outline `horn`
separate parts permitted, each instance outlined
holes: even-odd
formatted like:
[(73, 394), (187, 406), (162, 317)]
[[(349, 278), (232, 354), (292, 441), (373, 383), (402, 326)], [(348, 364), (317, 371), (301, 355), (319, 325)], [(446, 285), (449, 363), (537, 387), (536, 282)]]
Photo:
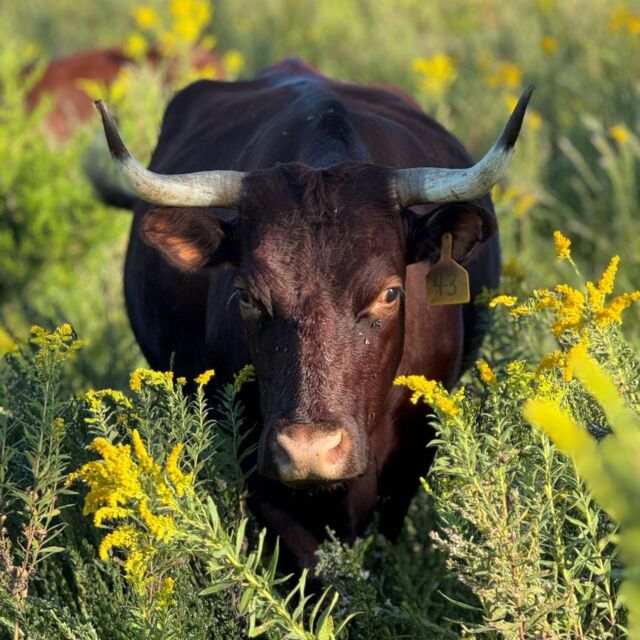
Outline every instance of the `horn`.
[(468, 168), (458, 169), (449, 169), (432, 167), (401, 169), (394, 171), (394, 186), (398, 201), (403, 208), (414, 204), (452, 202), (471, 200), (487, 194), (504, 173), (512, 157), (515, 143), (519, 134), (528, 103), (534, 87), (530, 86), (522, 94), (501, 135), (486, 155), (476, 164)]
[(113, 159), (117, 167), (139, 197), (150, 203), (168, 206), (213, 206), (235, 208), (241, 199), (243, 178), (246, 174), (241, 172), (224, 170), (197, 172), (187, 174), (167, 175), (155, 173), (146, 169), (131, 155), (123, 142), (117, 127), (105, 102), (100, 99), (94, 103), (100, 112), (107, 142)]

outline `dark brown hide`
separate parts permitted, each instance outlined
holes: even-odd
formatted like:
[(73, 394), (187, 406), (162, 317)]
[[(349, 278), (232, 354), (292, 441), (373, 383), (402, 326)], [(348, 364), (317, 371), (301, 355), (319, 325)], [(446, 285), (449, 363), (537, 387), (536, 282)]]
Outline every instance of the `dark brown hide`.
[(421, 373), (451, 387), (474, 354), (484, 333), (484, 308), (472, 304), (430, 308), (425, 302), (425, 275), (438, 256), (442, 233), (453, 232), (455, 256), (469, 268), (472, 294), (498, 283), (499, 257), (495, 218), (490, 200), (400, 210), (391, 187), (391, 167), (435, 166), (456, 168), (470, 166), (470, 157), (453, 137), (401, 95), (381, 89), (334, 82), (302, 64), (290, 61), (244, 83), (198, 82), (178, 94), (168, 106), (150, 169), (167, 174), (216, 169), (245, 170), (244, 197), (237, 211), (153, 208), (137, 202), (126, 264), (126, 300), (133, 329), (151, 365), (191, 377), (213, 366), (221, 383), (247, 363), (255, 364), (258, 383), (250, 388), (245, 399), (256, 424), (259, 473), (250, 478), (250, 507), (271, 533), (279, 535), (285, 556), (295, 567), (312, 566), (314, 552), (329, 526), (348, 542), (362, 532), (377, 508), (382, 531), (393, 537), (398, 532), (420, 475), (427, 472), (429, 431), (424, 408), (409, 404), (406, 391), (391, 384), (397, 374)]
[[(46, 69), (43, 75), (27, 94), (27, 108), (30, 113), (45, 96), (52, 100), (52, 107), (45, 120), (46, 131), (52, 135), (56, 141), (63, 142), (69, 138), (79, 125), (85, 123), (95, 116), (95, 110), (93, 104), (94, 97), (90, 97), (81, 87), (81, 79), (91, 79), (109, 86), (113, 83), (124, 66), (136, 63), (125, 54), (122, 47), (109, 48), (84, 51), (52, 61)], [(224, 78), (224, 68), (216, 54), (197, 47), (191, 52), (191, 63), (196, 70), (213, 65), (219, 78)], [(146, 56), (146, 60), (156, 66), (163, 59), (157, 47), (151, 47)], [(167, 66), (168, 82), (175, 71), (175, 65), (170, 62)]]

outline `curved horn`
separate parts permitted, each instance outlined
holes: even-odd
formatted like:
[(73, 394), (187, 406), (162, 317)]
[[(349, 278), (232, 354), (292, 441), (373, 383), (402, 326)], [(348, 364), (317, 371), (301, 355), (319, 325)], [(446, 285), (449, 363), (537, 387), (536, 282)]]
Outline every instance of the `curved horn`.
[(527, 106), (534, 87), (530, 86), (522, 94), (501, 135), (486, 155), (476, 164), (471, 167), (462, 169), (422, 168), (399, 169), (394, 172), (394, 185), (399, 203), (404, 207), (415, 204), (465, 201), (480, 197), (488, 193), (505, 171), (513, 154), (513, 149), (520, 130)]
[(238, 205), (242, 192), (242, 180), (245, 174), (241, 172), (221, 170), (172, 175), (165, 175), (152, 172), (143, 167), (129, 152), (124, 144), (114, 121), (105, 102), (99, 100), (94, 103), (100, 112), (107, 142), (115, 164), (140, 198), (154, 204), (169, 206), (214, 206), (234, 208)]

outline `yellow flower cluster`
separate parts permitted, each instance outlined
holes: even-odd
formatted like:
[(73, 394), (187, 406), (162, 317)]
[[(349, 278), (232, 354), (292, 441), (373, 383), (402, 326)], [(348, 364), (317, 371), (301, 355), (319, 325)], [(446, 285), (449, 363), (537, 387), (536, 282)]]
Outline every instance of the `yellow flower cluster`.
[(211, 369), (202, 373), (193, 380), (200, 386), (204, 386), (207, 385), (211, 378), (215, 375), (215, 370)]
[(562, 371), (565, 382), (569, 382), (573, 379), (575, 358), (579, 356), (586, 355), (590, 342), (587, 331), (581, 334), (580, 340), (567, 351), (558, 349), (544, 356), (537, 367), (536, 376), (540, 376), (544, 371), (555, 368)]
[(157, 611), (162, 611), (175, 604), (175, 600), (171, 597), (174, 591), (175, 585), (175, 581), (170, 577), (166, 577), (163, 581), (155, 600), (155, 607)]
[(141, 523), (144, 528), (126, 522), (120, 524), (102, 540), (99, 550), (100, 558), (106, 561), (113, 548), (120, 548), (128, 551), (125, 567), (126, 577), (138, 592), (143, 592), (150, 578), (146, 577), (149, 562), (157, 552), (157, 543), (167, 543), (178, 532), (174, 520), (170, 514), (154, 513), (150, 506), (150, 502), (157, 502), (163, 508), (176, 507), (175, 496), (182, 497), (192, 486), (193, 474), (183, 474), (177, 465), (182, 448), (181, 444), (176, 445), (167, 458), (164, 470), (153, 460), (138, 432), (134, 430), (131, 435), (135, 459), (132, 455), (131, 446), (120, 443), (115, 445), (102, 438), (95, 438), (89, 447), (101, 455), (102, 459), (87, 463), (67, 478), (68, 483), (80, 479), (90, 488), (85, 500), (83, 514), (94, 514), (94, 525), (99, 526), (106, 522), (127, 520), (134, 523)]
[(138, 32), (134, 32), (128, 36), (124, 46), (124, 52), (126, 56), (134, 60), (140, 60), (144, 58), (149, 48), (149, 44), (144, 36)]
[(85, 393), (84, 399), (92, 413), (99, 413), (102, 409), (105, 400), (110, 400), (116, 405), (129, 409), (132, 409), (132, 404), (129, 398), (120, 391), (112, 389), (104, 389), (99, 391), (91, 390)]
[(481, 359), (476, 364), (479, 374), (481, 380), (489, 385), (493, 385), (497, 384), (497, 379), (495, 373), (490, 366), (485, 360)]
[(492, 190), (492, 199), (497, 206), (503, 207), (511, 212), (516, 219), (521, 219), (525, 217), (539, 201), (538, 195), (520, 186), (511, 186), (504, 189), (499, 185), (495, 185)]
[(30, 342), (40, 347), (35, 357), (39, 361), (46, 359), (48, 355), (55, 352), (64, 360), (68, 358), (72, 353), (82, 347), (86, 341), (77, 340), (75, 332), (70, 324), (65, 323), (60, 326), (51, 332), (38, 325), (31, 326), (31, 337)]
[(497, 306), (513, 307), (517, 302), (517, 297), (508, 295), (500, 295), (493, 298), (489, 303), (489, 308), (494, 308)]
[(629, 10), (627, 7), (619, 6), (612, 13), (609, 24), (610, 31), (615, 32), (627, 32), (630, 36), (640, 35), (640, 13), (635, 13)]
[[(102, 460), (94, 461), (87, 463), (68, 477), (68, 482), (79, 479), (89, 486), (90, 490), (85, 499), (83, 514), (95, 513), (102, 507), (118, 507), (143, 497), (143, 491), (140, 482), (140, 469), (131, 456), (131, 449), (130, 445), (120, 444), (114, 445), (104, 438), (99, 437), (94, 439), (88, 447), (101, 454)], [(105, 511), (100, 516), (100, 521), (107, 519)]]
[(492, 71), (488, 72), (485, 77), (486, 83), (491, 87), (497, 88), (502, 87), (510, 89), (517, 89), (521, 87), (523, 74), (521, 69), (517, 64), (507, 61), (499, 61), (494, 67)]
[(158, 515), (153, 513), (149, 507), (147, 498), (143, 498), (139, 504), (139, 514), (142, 520), (155, 539), (160, 542), (165, 542), (170, 540), (176, 532), (176, 528), (173, 519), (167, 515)]
[(171, 390), (173, 386), (173, 380), (174, 376), (173, 372), (158, 372), (153, 370), (142, 368), (134, 370), (130, 377), (130, 387), (133, 392), (140, 393), (145, 385), (150, 387), (163, 388)]
[(151, 7), (145, 6), (134, 8), (133, 13), (134, 19), (140, 28), (148, 30), (156, 28), (160, 22), (159, 17), (155, 10)]
[(237, 394), (245, 383), (254, 382), (255, 376), (255, 369), (253, 365), (245, 365), (234, 377), (233, 386)]
[(165, 465), (165, 471), (169, 479), (174, 487), (177, 494), (180, 498), (193, 484), (193, 474), (183, 474), (178, 465), (179, 458), (183, 448), (183, 444), (178, 442), (174, 447), (167, 458)]
[(551, 36), (547, 35), (540, 38), (540, 46), (543, 52), (549, 55), (551, 55), (555, 53), (557, 49), (557, 42), (555, 38)]
[(554, 239), (556, 255), (559, 260), (569, 260), (571, 257), (570, 249), (571, 245), (571, 241), (560, 232), (561, 231), (556, 230), (553, 235)]
[(630, 133), (628, 129), (623, 125), (618, 124), (613, 126), (609, 127), (607, 131), (610, 137), (620, 145), (625, 145), (629, 141), (630, 137)]
[(179, 41), (193, 45), (195, 44), (201, 35), (204, 28), (211, 20), (213, 11), (212, 8), (207, 0), (171, 0), (170, 9), (173, 23), (172, 28), (172, 32)]
[(448, 90), (457, 78), (457, 71), (455, 62), (451, 57), (445, 54), (437, 54), (429, 58), (420, 57), (414, 60), (413, 65), (414, 70), (419, 74), (419, 89), (427, 94), (432, 94), (436, 97), (442, 97)]
[(165, 27), (163, 21), (154, 8), (147, 6), (139, 6), (133, 10), (133, 17), (139, 29), (144, 32), (136, 31), (130, 35), (125, 46), (125, 53), (136, 60), (145, 56), (150, 46), (149, 42), (159, 42), (165, 55), (175, 54), (179, 49), (199, 44), (205, 48), (210, 49), (216, 44), (212, 36), (203, 37), (203, 31), (212, 18), (213, 9), (207, 0), (171, 0), (169, 10), (171, 18), (169, 26)]
[(583, 326), (590, 323), (602, 328), (608, 325), (621, 322), (621, 313), (640, 298), (640, 290), (623, 294), (606, 303), (606, 298), (613, 290), (619, 260), (619, 256), (614, 256), (604, 271), (597, 285), (590, 282), (586, 283), (587, 294), (566, 284), (558, 284), (553, 291), (541, 290), (534, 291), (533, 299), (511, 310), (512, 317), (532, 315), (542, 309), (551, 309), (555, 311), (555, 316), (551, 331), (557, 338), (569, 331), (575, 338)]
[(240, 51), (233, 49), (226, 51), (223, 57), (223, 64), (228, 80), (235, 80), (245, 65), (245, 60), (243, 55)]
[(400, 376), (394, 380), (394, 385), (400, 385), (408, 387), (413, 393), (411, 397), (411, 403), (416, 404), (421, 400), (445, 414), (449, 416), (455, 416), (459, 414), (461, 410), (459, 406), (459, 402), (464, 392), (461, 390), (452, 396), (444, 388), (441, 383), (434, 380), (428, 380), (424, 376), (414, 375)]

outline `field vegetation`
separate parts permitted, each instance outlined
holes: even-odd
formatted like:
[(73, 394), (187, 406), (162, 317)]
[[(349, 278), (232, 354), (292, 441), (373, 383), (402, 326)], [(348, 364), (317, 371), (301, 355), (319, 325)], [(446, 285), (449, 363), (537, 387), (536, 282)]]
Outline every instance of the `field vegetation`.
[[(285, 637), (307, 639), (463, 638), (574, 639), (640, 638), (640, 312), (640, 256), (634, 239), (640, 235), (640, 7), (629, 0), (460, 1), (266, 0), (115, 1), (102, 4), (24, 0), (0, 5), (0, 431), (0, 638), (84, 639)], [(399, 542), (391, 545), (374, 526), (351, 548), (332, 538), (319, 551), (317, 572), (329, 588), (322, 596), (309, 592), (306, 575), (289, 579), (278, 571), (278, 555), (245, 508), (245, 476), (240, 467), (246, 428), (239, 390), (256, 382), (249, 367), (207, 402), (204, 392), (216, 381), (212, 370), (195, 379), (196, 394), (184, 394), (185, 380), (145, 369), (123, 309), (121, 277), (130, 216), (96, 201), (83, 168), (109, 165), (95, 118), (65, 143), (57, 143), (46, 129), (47, 100), (27, 114), (24, 98), (52, 58), (85, 48), (124, 44), (137, 63), (125, 69), (111, 87), (85, 81), (86, 91), (111, 103), (135, 156), (149, 159), (164, 106), (174, 91), (198, 77), (215, 77), (215, 68), (191, 69), (188, 52), (195, 43), (219, 53), (227, 78), (246, 78), (285, 55), (297, 55), (340, 80), (394, 83), (411, 94), (479, 158), (495, 137), (523, 86), (537, 85), (510, 171), (493, 193), (501, 230), (504, 264), (500, 290), (484, 294), (494, 317), (479, 360), (452, 393), (426, 379), (410, 375), (395, 382), (409, 386), (437, 431), (435, 463), (412, 504)], [(170, 84), (144, 60), (145, 50), (155, 44), (179, 60)]]

